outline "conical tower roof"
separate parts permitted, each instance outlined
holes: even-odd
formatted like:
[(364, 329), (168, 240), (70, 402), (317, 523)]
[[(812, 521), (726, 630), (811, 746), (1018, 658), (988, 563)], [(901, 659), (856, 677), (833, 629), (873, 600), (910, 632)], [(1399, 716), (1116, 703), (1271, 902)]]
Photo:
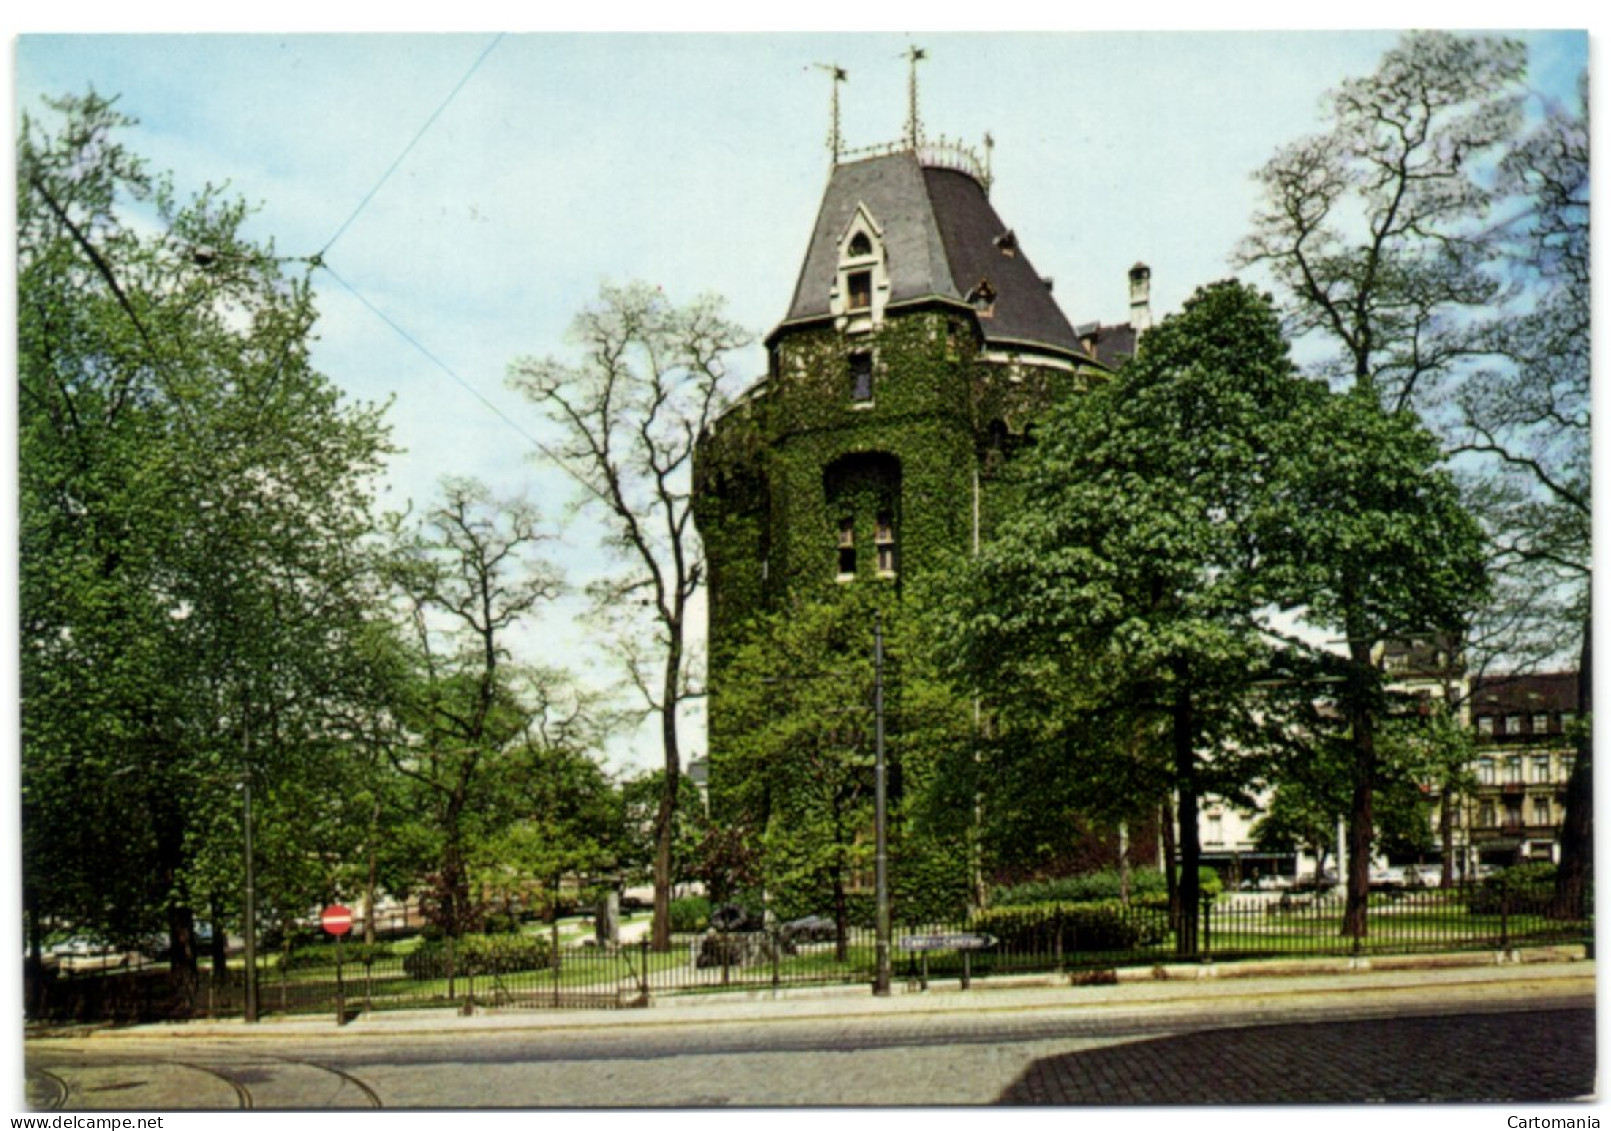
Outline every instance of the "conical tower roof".
[(903, 150), (835, 166), (826, 190), (788, 314), (775, 332), (831, 318), (830, 299), (838, 268), (841, 243), (858, 210), (865, 210), (880, 230), (890, 285), (888, 307), (942, 301), (970, 305), (981, 286), (992, 294), (989, 316), (978, 319), (987, 347), (1046, 353), (1078, 360), (1089, 360), (1067, 318), (990, 202), (983, 185), (973, 174), (945, 164), (925, 162), (917, 149)]

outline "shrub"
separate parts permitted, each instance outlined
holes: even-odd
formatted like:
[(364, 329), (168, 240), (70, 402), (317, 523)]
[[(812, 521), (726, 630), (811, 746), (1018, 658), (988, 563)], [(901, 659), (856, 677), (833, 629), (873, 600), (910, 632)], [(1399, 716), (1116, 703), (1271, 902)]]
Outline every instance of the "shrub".
[[(307, 945), (293, 949), (289, 955), (281, 954), (279, 960), (281, 969), (288, 971), (336, 966), (336, 948), (334, 944), (322, 943), (314, 945)], [(395, 957), (391, 944), (380, 942), (369, 944), (356, 942), (343, 944), (343, 962), (347, 964), (379, 961)]]
[(710, 925), (711, 904), (708, 898), (701, 896), (688, 896), (670, 901), (669, 909), (670, 930), (674, 933), (695, 933), (703, 931)]
[(519, 915), (503, 912), (490, 912), (485, 916), (482, 927), (483, 932), (487, 935), (498, 935), (518, 933), (521, 927), (521, 921)]
[(1468, 910), (1474, 914), (1498, 914), (1508, 898), (1508, 910), (1513, 913), (1540, 911), (1552, 899), (1558, 866), (1549, 862), (1530, 862), (1503, 869), (1483, 879), (1466, 899)]
[[(548, 939), (538, 936), (502, 935), (466, 935), (453, 942), (454, 971), (457, 976), (475, 976), (544, 969), (550, 964), (552, 953)], [(404, 972), (410, 977), (419, 980), (445, 979), (448, 974), (448, 940), (429, 938), (403, 959)]]
[[(992, 906), (1028, 906), (1049, 903), (1076, 903), (1119, 900), (1121, 888), (1118, 869), (1108, 869), (1079, 876), (1062, 877), (997, 888), (992, 894)], [(1139, 868), (1131, 870), (1130, 891), (1132, 899), (1146, 906), (1159, 906), (1167, 903), (1167, 883), (1161, 870)], [(1208, 867), (1200, 867), (1198, 874), (1204, 896), (1217, 897), (1223, 888), (1217, 872)]]
[(1030, 953), (1050, 953), (1060, 948), (1063, 952), (1128, 950), (1161, 942), (1167, 935), (1167, 916), (1160, 912), (1133, 907), (1127, 910), (1117, 902), (1047, 902), (1034, 905), (995, 907), (975, 913), (969, 924), (969, 931), (994, 935), (1002, 949)]

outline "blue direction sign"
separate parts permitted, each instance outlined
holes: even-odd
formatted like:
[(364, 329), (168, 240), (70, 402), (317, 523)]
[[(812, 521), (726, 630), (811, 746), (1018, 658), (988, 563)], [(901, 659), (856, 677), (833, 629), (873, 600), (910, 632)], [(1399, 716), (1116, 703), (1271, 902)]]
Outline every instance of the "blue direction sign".
[(953, 933), (949, 934), (921, 935), (902, 936), (899, 942), (900, 949), (904, 951), (961, 950), (983, 949), (996, 945), (996, 937), (986, 934)]

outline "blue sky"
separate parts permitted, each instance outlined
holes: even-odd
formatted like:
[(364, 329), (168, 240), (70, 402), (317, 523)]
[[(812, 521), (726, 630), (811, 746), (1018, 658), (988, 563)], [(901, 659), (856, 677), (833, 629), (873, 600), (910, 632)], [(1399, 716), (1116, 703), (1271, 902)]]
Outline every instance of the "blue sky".
[[(604, 281), (648, 280), (679, 302), (706, 291), (726, 296), (732, 316), (760, 336), (783, 317), (827, 176), (828, 82), (812, 63), (836, 62), (851, 76), (842, 91), (846, 144), (864, 145), (898, 138), (906, 110), (906, 48), (915, 42), (930, 53), (920, 70), (922, 117), (929, 137), (995, 138), (993, 201), (1074, 323), (1127, 319), (1126, 270), (1139, 259), (1153, 267), (1155, 315), (1175, 310), (1194, 287), (1229, 274), (1229, 256), (1253, 212), (1252, 172), (1282, 143), (1317, 128), (1320, 96), (1344, 77), (1369, 71), (1397, 32), (917, 34), (512, 34), (495, 42), (493, 34), (24, 36), (16, 46), (16, 110), (36, 113), (40, 95), (97, 89), (142, 122), (130, 143), (186, 190), (221, 181), (261, 207), (250, 228), (286, 255), (311, 255), (342, 231), (325, 256), (332, 270), (523, 428), (542, 434), (535, 411), (503, 385), (509, 363), (522, 356), (564, 353), (566, 324)], [(567, 518), (568, 482), (533, 459), (526, 440), (324, 272), (314, 273), (322, 314), (315, 362), (342, 388), (361, 400), (389, 400), (397, 443), (386, 503), (425, 502), (442, 474), (475, 475), (504, 493), (522, 493), (567, 525), (560, 556), (577, 584), (599, 565), (588, 523)], [(1588, 53), (1582, 34), (1528, 33), (1536, 87), (1567, 96)], [(591, 682), (609, 678), (574, 618), (574, 599), (527, 641), (533, 657), (589, 667)], [(430, 129), (345, 229), (341, 227), (484, 51), (486, 56)], [(618, 766), (649, 765), (657, 755), (649, 731), (611, 749)], [(765, 368), (758, 347), (737, 364), (748, 377)]]

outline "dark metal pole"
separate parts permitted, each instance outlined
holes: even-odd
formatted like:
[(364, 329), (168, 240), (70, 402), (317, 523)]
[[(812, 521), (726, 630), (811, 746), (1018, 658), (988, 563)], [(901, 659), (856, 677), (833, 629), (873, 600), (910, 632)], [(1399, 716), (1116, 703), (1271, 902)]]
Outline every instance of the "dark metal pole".
[(891, 983), (890, 954), (891, 929), (887, 869), (887, 814), (883, 682), (883, 642), (880, 615), (875, 612), (874, 658), (875, 662), (874, 704), (875, 720), (875, 879), (876, 901), (876, 965), (873, 993), (879, 996), (888, 996)]
[(255, 875), (253, 841), (252, 786), (249, 751), (250, 747), (248, 730), (247, 746), (248, 763), (244, 784), (244, 902), (245, 989), (244, 1017), (247, 1022), (256, 1022), (258, 1018), (255, 913)]

